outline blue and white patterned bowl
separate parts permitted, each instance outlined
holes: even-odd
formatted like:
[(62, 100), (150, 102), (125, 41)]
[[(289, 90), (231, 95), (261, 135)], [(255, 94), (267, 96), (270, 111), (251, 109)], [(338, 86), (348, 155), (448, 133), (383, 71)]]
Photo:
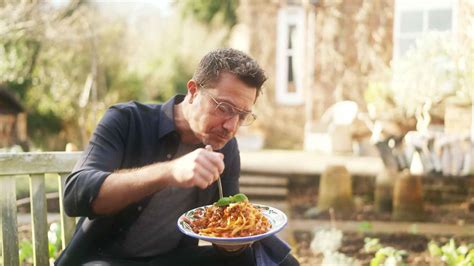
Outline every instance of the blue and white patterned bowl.
[(194, 214), (198, 209), (204, 214), (206, 208), (210, 207), (211, 205), (204, 206), (193, 209), (187, 212), (180, 216), (177, 222), (177, 225), (179, 229), (183, 234), (206, 241), (216, 244), (223, 245), (239, 245), (250, 244), (254, 242), (275, 234), (279, 232), (286, 226), (287, 222), (287, 216), (281, 211), (275, 208), (268, 206), (257, 204), (253, 204), (256, 208), (260, 209), (262, 213), (269, 221), (271, 225), (271, 229), (267, 232), (262, 234), (245, 237), (235, 237), (231, 238), (221, 237), (213, 237), (200, 235), (193, 232), (191, 226), (185, 221), (185, 217), (191, 221), (195, 220)]

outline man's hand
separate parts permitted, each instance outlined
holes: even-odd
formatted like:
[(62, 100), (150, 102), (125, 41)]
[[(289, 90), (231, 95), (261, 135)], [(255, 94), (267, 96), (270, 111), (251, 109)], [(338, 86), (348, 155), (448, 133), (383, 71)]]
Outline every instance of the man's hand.
[(94, 213), (103, 215), (117, 212), (130, 204), (169, 186), (188, 187), (197, 186), (204, 189), (214, 182), (224, 170), (223, 154), (200, 148), (180, 158), (167, 162), (160, 162), (136, 169), (123, 170), (115, 172), (108, 176), (103, 183), (97, 196), (92, 205)]
[(218, 179), (224, 168), (224, 155), (220, 153), (201, 148), (196, 150), (175, 160), (171, 161), (171, 176), (170, 185), (174, 186), (187, 188), (188, 187), (196, 186), (202, 189), (206, 188)]

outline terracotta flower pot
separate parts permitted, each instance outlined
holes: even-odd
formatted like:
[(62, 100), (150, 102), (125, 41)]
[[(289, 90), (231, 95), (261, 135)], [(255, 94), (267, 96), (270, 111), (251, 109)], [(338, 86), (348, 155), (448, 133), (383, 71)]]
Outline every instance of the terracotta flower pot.
[(413, 221), (419, 221), (425, 218), (423, 203), (422, 187), (421, 176), (412, 175), (407, 171), (405, 171), (396, 179), (394, 188), (393, 203), (393, 208), (392, 217), (394, 220)]

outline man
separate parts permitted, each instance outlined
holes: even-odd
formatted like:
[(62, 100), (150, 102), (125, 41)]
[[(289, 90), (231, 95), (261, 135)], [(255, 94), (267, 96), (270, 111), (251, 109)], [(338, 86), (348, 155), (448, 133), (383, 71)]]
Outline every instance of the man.
[(175, 96), (163, 105), (145, 105), (135, 102), (115, 105), (108, 110), (94, 132), (88, 147), (66, 182), (64, 205), (69, 216), (82, 216), (74, 236), (68, 247), (57, 261), (58, 265), (88, 264), (93, 265), (242, 265), (292, 263), (288, 246), (273, 236), (247, 247), (230, 248), (225, 246), (197, 247), (197, 240), (185, 236), (176, 229), (176, 221), (182, 213), (196, 207), (213, 203), (218, 199), (217, 178), (221, 177), (224, 195), (233, 195), (239, 192), (240, 158), (235, 135), (239, 127), (251, 124), (255, 119), (252, 108), (266, 79), (262, 70), (255, 61), (242, 52), (232, 49), (218, 49), (203, 57), (193, 77), (187, 84), (187, 94)]

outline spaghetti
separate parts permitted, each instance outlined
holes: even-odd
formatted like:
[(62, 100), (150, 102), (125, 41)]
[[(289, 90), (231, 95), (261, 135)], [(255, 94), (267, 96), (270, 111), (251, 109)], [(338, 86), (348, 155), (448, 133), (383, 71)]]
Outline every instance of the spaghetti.
[(197, 219), (193, 221), (189, 221), (190, 226), (195, 233), (206, 236), (217, 237), (224, 237), (228, 238), (235, 237), (243, 237), (261, 234), (270, 231), (271, 225), (267, 218), (254, 206), (247, 200), (236, 203), (231, 203), (226, 206), (220, 206), (214, 205), (207, 207), (204, 213), (198, 211), (194, 214)]

